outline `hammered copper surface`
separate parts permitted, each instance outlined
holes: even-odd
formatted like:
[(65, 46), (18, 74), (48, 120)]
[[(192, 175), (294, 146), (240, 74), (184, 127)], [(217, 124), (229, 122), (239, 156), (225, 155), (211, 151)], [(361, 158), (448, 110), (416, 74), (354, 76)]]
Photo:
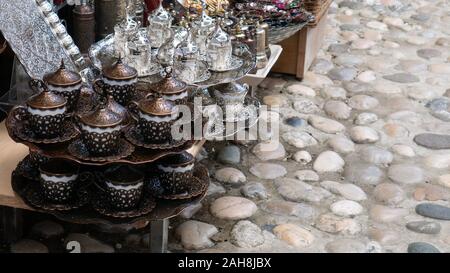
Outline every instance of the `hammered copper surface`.
[(58, 95), (50, 91), (46, 88), (43, 91), (38, 94), (31, 97), (27, 100), (27, 105), (33, 108), (38, 109), (44, 109), (42, 110), (49, 109), (59, 108), (66, 105), (67, 101), (65, 97)]
[(114, 80), (127, 80), (132, 79), (137, 77), (137, 70), (134, 68), (123, 63), (122, 59), (120, 56), (116, 63), (113, 64), (113, 65), (103, 69), (103, 76), (104, 76), (109, 79)]
[(46, 74), (43, 79), (46, 83), (51, 85), (58, 86), (66, 86), (75, 85), (81, 83), (82, 79), (80, 75), (77, 73), (73, 71), (66, 69), (65, 64), (63, 59), (62, 58), (61, 63), (59, 69), (52, 73)]
[(177, 109), (175, 103), (172, 102), (161, 97), (157, 98), (151, 98), (140, 101), (138, 104), (139, 109), (143, 112), (147, 114), (158, 116), (162, 116), (171, 115), (176, 112)]
[(124, 121), (124, 114), (117, 113), (118, 109), (116, 106), (109, 101), (100, 105), (92, 112), (80, 117), (82, 123), (92, 127), (112, 127), (118, 125)]
[(116, 102), (112, 96), (110, 95), (108, 95), (107, 99), (107, 103), (106, 108), (117, 114), (124, 120), (126, 120), (128, 117), (128, 113), (127, 109), (120, 104)]
[(177, 94), (182, 92), (186, 90), (187, 88), (187, 84), (174, 78), (172, 75), (171, 71), (167, 72), (165, 77), (160, 81), (149, 85), (149, 88), (154, 92), (164, 94)]
[(220, 84), (210, 88), (213, 90), (217, 90), (223, 93), (242, 94), (244, 93), (245, 95), (248, 91), (248, 89), (242, 84), (236, 82), (232, 82), (230, 83)]

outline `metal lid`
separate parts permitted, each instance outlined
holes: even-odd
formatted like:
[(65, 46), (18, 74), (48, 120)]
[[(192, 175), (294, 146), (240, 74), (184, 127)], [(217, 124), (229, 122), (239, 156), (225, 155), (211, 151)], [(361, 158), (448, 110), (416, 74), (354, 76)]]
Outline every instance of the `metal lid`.
[(248, 92), (248, 88), (244, 85), (236, 82), (232, 82), (230, 83), (220, 84), (213, 87), (214, 90), (217, 90), (223, 93), (229, 93), (240, 94)]
[(93, 7), (90, 6), (92, 5), (87, 4), (86, 1), (82, 1), (84, 2), (80, 5), (76, 5), (74, 9), (73, 10), (74, 13), (81, 17), (88, 17), (94, 14), (94, 12), (95, 12)]
[(159, 116), (171, 115), (172, 114), (176, 111), (176, 104), (171, 101), (165, 99), (161, 97), (157, 98), (152, 98), (141, 101), (138, 105), (139, 109), (145, 113), (152, 115)]
[(52, 73), (46, 74), (43, 79), (48, 84), (56, 86), (66, 86), (73, 85), (81, 83), (82, 79), (80, 75), (76, 72), (66, 69), (64, 62), (62, 58), (61, 63), (59, 69)]
[(138, 30), (139, 26), (138, 22), (137, 22), (131, 18), (128, 14), (125, 19), (117, 25), (122, 30), (127, 34), (132, 33)]
[(163, 94), (177, 94), (182, 92), (186, 90), (187, 88), (187, 84), (174, 78), (172, 74), (172, 70), (168, 68), (166, 68), (166, 74), (165, 78), (160, 81), (156, 83), (151, 84), (149, 87), (152, 91)]
[(211, 34), (208, 42), (210, 45), (221, 46), (221, 47), (226, 46), (230, 43), (231, 43), (231, 39), (230, 35), (223, 30), (220, 25), (222, 23), (217, 23), (216, 25), (216, 29)]
[(172, 16), (162, 5), (162, 0), (161, 3), (157, 9), (149, 16), (148, 21), (150, 24), (155, 23), (162, 24), (166, 24), (170, 25), (172, 21)]
[(111, 104), (110, 98), (108, 101), (102, 103), (92, 112), (84, 116), (80, 117), (81, 122), (92, 127), (110, 127), (118, 125), (124, 120), (124, 117), (117, 112), (116, 113), (117, 109), (111, 109), (115, 106)]
[(113, 112), (117, 114), (123, 119), (125, 119), (126, 118), (128, 113), (126, 108), (124, 107), (120, 104), (115, 101), (111, 95), (109, 95), (107, 99), (107, 106), (105, 106)]
[(104, 69), (103, 70), (103, 76), (104, 76), (109, 79), (116, 80), (128, 80), (137, 77), (137, 70), (134, 68), (123, 63), (120, 55), (119, 58), (116, 63), (115, 63), (111, 66)]
[(59, 108), (65, 106), (67, 102), (66, 98), (63, 96), (58, 95), (48, 90), (47, 86), (43, 85), (42, 84), (43, 91), (38, 94), (31, 97), (27, 100), (27, 105), (33, 108), (38, 109), (50, 109)]
[(201, 16), (199, 16), (197, 20), (194, 21), (194, 25), (197, 27), (204, 28), (214, 28), (214, 20), (212, 17), (208, 16), (204, 9), (201, 14)]

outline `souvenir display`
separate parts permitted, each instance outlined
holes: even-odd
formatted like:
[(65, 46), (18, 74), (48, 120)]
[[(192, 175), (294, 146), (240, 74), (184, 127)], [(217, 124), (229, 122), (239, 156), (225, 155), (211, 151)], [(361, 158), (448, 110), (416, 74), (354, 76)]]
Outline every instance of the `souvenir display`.
[[(0, 30), (28, 74), (33, 78), (42, 78), (45, 74), (58, 68), (61, 59), (63, 59), (68, 69), (72, 70), (81, 71), (88, 68), (87, 64), (76, 45), (67, 33), (66, 29), (52, 9), (52, 5), (48, 1), (42, 0), (26, 0), (20, 1), (0, 0)], [(90, 74), (90, 71), (85, 71), (85, 74)]]
[(47, 85), (50, 91), (54, 93), (65, 97), (67, 101), (68, 110), (72, 111), (77, 106), (80, 95), (82, 84), (82, 78), (77, 72), (66, 69), (65, 65), (64, 60), (61, 60), (61, 64), (58, 70), (52, 73), (47, 74), (42, 78)]
[(128, 43), (135, 37), (139, 27), (138, 22), (134, 21), (132, 17), (127, 14), (124, 20), (118, 24), (114, 26), (114, 47), (116, 55), (126, 57), (129, 53)]
[(206, 43), (206, 58), (210, 69), (214, 71), (225, 71), (233, 69), (232, 62), (232, 46), (231, 39), (230, 35), (223, 30), (221, 26), (221, 20), (218, 20), (216, 24), (215, 30), (210, 35)]
[(184, 193), (188, 187), (191, 182), (193, 175), (194, 161), (195, 163), (194, 157), (190, 154), (186, 152), (181, 154), (169, 156), (167, 157), (159, 164), (157, 166), (159, 172), (159, 178), (161, 185), (167, 193), (175, 194)]
[(120, 210), (127, 210), (135, 208), (139, 202), (143, 193), (144, 183), (144, 175), (129, 167), (121, 164), (120, 166), (111, 168), (105, 171), (102, 178), (104, 182), (103, 186), (107, 196), (111, 205)]
[[(200, 112), (186, 122), (202, 121), (201, 125), (211, 122), (204, 137), (220, 136), (228, 125), (244, 121), (246, 127), (253, 126), (259, 115), (259, 101), (247, 96), (250, 87), (237, 82), (257, 66), (262, 67), (267, 61), (267, 24), (256, 23), (255, 16), (246, 16), (241, 21), (236, 13), (228, 12), (229, 2), (216, 1), (213, 13), (209, 1), (203, 2), (197, 13), (191, 13), (192, 9), (177, 13), (172, 7), (165, 9), (161, 3), (147, 18), (148, 26), (144, 27), (141, 18), (142, 1), (124, 1), (96, 1), (96, 7), (103, 7), (95, 15), (106, 17), (108, 10), (112, 18), (102, 21), (96, 35), (103, 37), (88, 50), (95, 78), (85, 78), (82, 71), (76, 69), (64, 58), (58, 58), (59, 69), (55, 64), (30, 83), (37, 94), (27, 100), (27, 106), (15, 107), (5, 122), (11, 138), (28, 146), (31, 152), (39, 155), (28, 156), (13, 173), (13, 187), (27, 204), (39, 211), (49, 212), (60, 217), (80, 218), (85, 223), (105, 220), (118, 221), (125, 219), (153, 219), (162, 215), (172, 217), (193, 200), (199, 200), (205, 196), (209, 183), (207, 170), (196, 163), (194, 156), (186, 151), (196, 142), (190, 139), (177, 139), (172, 135), (173, 125), (182, 119), (178, 109), (185, 105)], [(93, 26), (87, 24), (92, 15), (85, 1), (73, 11), (79, 21), (86, 19), (86, 29)], [(59, 28), (58, 21), (44, 5), (49, 24)], [(73, 41), (62, 33), (59, 38), (66, 47)], [(196, 98), (201, 98), (204, 107), (195, 107), (192, 102)], [(126, 3), (124, 16), (117, 7)], [(225, 116), (220, 120), (218, 108), (225, 111)], [(31, 158), (41, 158), (46, 160), (32, 162)], [(30, 183), (37, 177), (40, 183)], [(230, 135), (241, 129), (235, 129)]]
[(79, 175), (79, 166), (70, 161), (66, 160), (51, 159), (45, 163), (40, 164), (39, 168), (40, 174), (39, 178), (43, 192), (45, 198), (51, 201), (58, 203), (64, 202), (71, 199), (73, 195)]
[(151, 13), (148, 19), (148, 35), (150, 38), (150, 43), (153, 48), (159, 48), (162, 44), (169, 36), (168, 29), (170, 29), (172, 25), (173, 16), (162, 6), (162, 2), (161, 0), (159, 7)]
[(210, 34), (214, 31), (215, 25), (214, 19), (209, 16), (206, 12), (206, 3), (202, 2), (202, 10), (201, 14), (198, 18), (198, 19), (193, 22), (193, 31), (196, 45), (197, 44), (198, 45), (201, 59), (206, 59), (206, 46), (207, 40)]
[(165, 73), (165, 77), (161, 81), (154, 83), (149, 86), (150, 90), (155, 93), (159, 93), (164, 99), (172, 101), (176, 104), (183, 105), (187, 104), (188, 100), (188, 92), (186, 83), (180, 81), (173, 77), (172, 71), (170, 68), (166, 68)]
[(27, 101), (27, 112), (30, 122), (30, 128), (38, 137), (53, 137), (61, 135), (63, 127), (64, 121), (67, 117), (67, 102), (66, 98), (50, 91), (46, 85), (42, 81), (32, 80), (30, 83), (31, 87), (36, 89), (39, 93), (31, 97)]
[(126, 107), (130, 101), (134, 96), (136, 92), (136, 88), (138, 73), (136, 69), (128, 65), (123, 62), (121, 57), (119, 55), (119, 59), (111, 66), (107, 67), (103, 69), (103, 79), (98, 81), (107, 94), (111, 95), (117, 102)]
[(249, 90), (249, 86), (234, 82), (232, 83), (217, 85), (211, 88), (212, 93), (216, 100), (218, 105), (222, 106), (239, 104), (243, 104), (246, 96)]
[(234, 6), (236, 17), (260, 18), (262, 17), (264, 23), (265, 23), (269, 26), (263, 26), (268, 32), (268, 37), (267, 38), (269, 43), (274, 44), (281, 42), (281, 41), (290, 37), (311, 21), (314, 20), (315, 17), (301, 7), (302, 1), (298, 0), (259, 0), (255, 1), (243, 0), (236, 0)]
[(149, 44), (149, 40), (147, 36), (147, 32), (143, 29), (139, 29), (134, 37), (127, 44), (127, 59), (130, 65), (134, 66), (137, 71), (139, 76), (143, 76), (152, 75), (158, 73), (160, 69), (159, 65), (152, 62), (152, 55), (151, 48)]
[(137, 108), (135, 116), (137, 123), (136, 128), (140, 131), (146, 143), (163, 143), (171, 141), (171, 129), (174, 122), (178, 119), (176, 106), (174, 102), (167, 100), (162, 97), (154, 97), (151, 93), (146, 98), (138, 102), (132, 102)]

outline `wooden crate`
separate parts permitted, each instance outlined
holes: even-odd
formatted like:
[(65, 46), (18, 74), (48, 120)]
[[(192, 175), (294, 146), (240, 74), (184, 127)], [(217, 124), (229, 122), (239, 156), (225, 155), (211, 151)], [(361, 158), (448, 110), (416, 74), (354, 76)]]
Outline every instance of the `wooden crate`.
[(321, 47), (325, 33), (327, 22), (327, 18), (328, 8), (319, 21), (316, 26), (308, 26), (303, 28), (296, 34), (280, 43), (283, 48), (283, 52), (279, 59), (273, 68), (272, 72), (282, 73), (286, 74), (295, 75), (297, 78), (302, 79), (305, 73), (311, 65)]
[(311, 26), (316, 26), (322, 17), (328, 10), (333, 0), (304, 0), (304, 6), (307, 11), (311, 13), (315, 16), (315, 20), (309, 23), (308, 25)]

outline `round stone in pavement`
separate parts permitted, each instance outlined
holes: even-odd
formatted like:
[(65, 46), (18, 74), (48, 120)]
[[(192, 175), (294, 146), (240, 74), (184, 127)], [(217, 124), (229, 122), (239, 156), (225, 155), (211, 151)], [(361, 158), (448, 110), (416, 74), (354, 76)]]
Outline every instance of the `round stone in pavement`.
[(408, 253), (440, 253), (439, 249), (438, 249), (434, 246), (428, 243), (424, 242), (415, 242), (408, 245), (408, 250), (407, 248)]
[(263, 184), (258, 182), (250, 182), (246, 184), (241, 188), (241, 194), (245, 196), (245, 197), (259, 199), (267, 199), (268, 197), (267, 191)]
[(430, 48), (426, 48), (424, 49), (420, 49), (417, 51), (417, 55), (422, 58), (427, 59), (436, 58), (434, 57), (439, 57), (443, 54), (438, 50)]
[(256, 163), (251, 167), (249, 171), (254, 175), (260, 178), (265, 179), (274, 179), (286, 175), (287, 173), (286, 169), (282, 165), (271, 163)]
[(231, 237), (231, 242), (239, 247), (248, 248), (256, 247), (264, 243), (264, 237), (261, 230), (258, 226), (251, 222), (247, 220), (242, 220), (235, 224), (230, 233)]
[(228, 145), (230, 146), (226, 146), (220, 150), (220, 151), (217, 158), (218, 160), (219, 161), (226, 164), (238, 164), (240, 161), (240, 148), (234, 145)]
[(285, 119), (285, 123), (293, 127), (302, 127), (307, 125), (307, 121), (298, 117), (292, 117)]
[(47, 253), (49, 252), (47, 246), (37, 241), (32, 240), (28, 239), (23, 239), (11, 245), (10, 249), (12, 254), (13, 253)]
[(429, 234), (437, 234), (439, 233), (441, 229), (441, 225), (440, 224), (436, 222), (424, 221), (414, 221), (412, 222), (407, 222), (406, 227), (410, 230), (418, 233)]
[(245, 219), (252, 216), (257, 210), (257, 207), (255, 203), (248, 199), (240, 197), (229, 196), (225, 196), (214, 200), (210, 207), (210, 211), (212, 215), (218, 218), (228, 220), (236, 220)]
[(434, 150), (445, 149), (450, 149), (450, 135), (444, 135), (428, 133), (424, 133), (422, 134), (416, 135), (414, 138), (414, 142), (419, 145), (430, 149), (436, 149)]
[(418, 77), (412, 74), (406, 73), (398, 73), (394, 74), (383, 76), (384, 79), (395, 82), (400, 83), (412, 83), (419, 82), (420, 80)]
[(450, 121), (450, 112), (448, 111), (450, 103), (449, 99), (445, 97), (440, 98), (434, 99), (426, 104), (426, 107), (430, 109), (430, 113), (435, 117), (444, 121)]
[(445, 220), (449, 220), (450, 222), (450, 208), (440, 205), (429, 203), (424, 203), (417, 205), (415, 209), (416, 213), (423, 216), (436, 219)]

